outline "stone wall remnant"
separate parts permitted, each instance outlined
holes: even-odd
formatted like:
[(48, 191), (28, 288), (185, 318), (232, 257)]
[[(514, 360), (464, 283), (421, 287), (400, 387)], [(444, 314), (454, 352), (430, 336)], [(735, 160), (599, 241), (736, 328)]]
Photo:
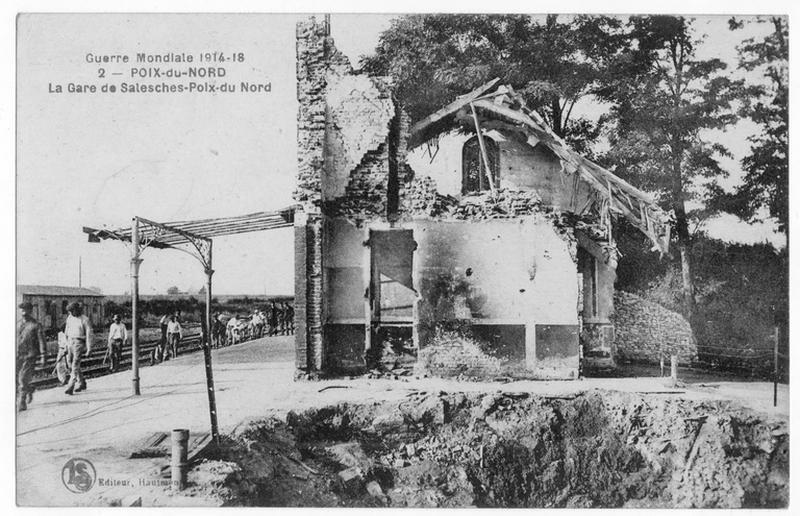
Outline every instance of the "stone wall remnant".
[(658, 363), (663, 352), (668, 364), (669, 357), (673, 352), (677, 353), (680, 364), (689, 364), (697, 360), (697, 345), (690, 324), (681, 314), (667, 309), (658, 304), (631, 293), (620, 291), (616, 291), (614, 297), (615, 312), (611, 319), (615, 325), (615, 355), (618, 360), (631, 360)]

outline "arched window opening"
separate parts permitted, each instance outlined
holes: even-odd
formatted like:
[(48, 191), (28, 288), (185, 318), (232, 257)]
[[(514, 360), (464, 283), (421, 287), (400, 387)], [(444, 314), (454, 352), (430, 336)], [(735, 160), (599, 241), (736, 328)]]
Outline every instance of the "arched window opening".
[[(491, 189), (481, 154), (480, 144), (476, 135), (467, 140), (464, 144), (462, 152), (462, 194), (478, 192)], [(495, 186), (499, 186), (499, 168), (500, 170), (499, 157), (500, 153), (498, 144), (492, 139), (484, 135), (483, 138), (489, 163), (489, 168)]]

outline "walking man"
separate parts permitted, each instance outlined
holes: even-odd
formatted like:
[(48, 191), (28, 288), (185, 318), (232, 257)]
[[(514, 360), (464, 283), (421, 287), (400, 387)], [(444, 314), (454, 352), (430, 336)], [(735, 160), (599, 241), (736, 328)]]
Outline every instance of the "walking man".
[(87, 388), (85, 379), (82, 372), (81, 365), (81, 361), (84, 355), (88, 357), (91, 351), (93, 335), (91, 324), (88, 318), (82, 314), (82, 306), (77, 302), (72, 302), (67, 308), (69, 314), (66, 320), (65, 329), (65, 333), (68, 340), (68, 347), (70, 355), (71, 367), (70, 380), (64, 394), (71, 395), (75, 392), (80, 392)]
[(171, 352), (171, 358), (177, 358), (178, 350), (179, 343), (182, 338), (182, 328), (177, 316), (173, 315), (170, 319), (167, 330), (168, 341)]
[(169, 313), (165, 313), (160, 320), (159, 324), (161, 332), (161, 336), (159, 344), (155, 351), (155, 355), (153, 358), (158, 362), (162, 362), (165, 358), (167, 354), (166, 351), (168, 342), (167, 337), (167, 330), (168, 326), (171, 316)]
[(45, 360), (46, 346), (42, 326), (31, 316), (32, 304), (28, 302), (24, 302), (19, 305), (22, 318), (17, 329), (17, 359), (16, 366), (18, 389), (17, 396), (18, 410), (23, 411), (27, 409), (27, 405), (31, 402), (33, 390), (31, 383), (31, 378), (38, 358), (43, 367)]
[(227, 341), (228, 345), (232, 345), (238, 343), (238, 330), (239, 322), (238, 317), (236, 313), (234, 313), (227, 323), (226, 328)]
[(110, 371), (113, 372), (117, 371), (121, 362), (122, 350), (123, 345), (127, 342), (128, 334), (125, 324), (121, 322), (121, 318), (119, 314), (113, 315), (113, 321), (109, 328), (108, 337), (108, 355), (110, 359)]

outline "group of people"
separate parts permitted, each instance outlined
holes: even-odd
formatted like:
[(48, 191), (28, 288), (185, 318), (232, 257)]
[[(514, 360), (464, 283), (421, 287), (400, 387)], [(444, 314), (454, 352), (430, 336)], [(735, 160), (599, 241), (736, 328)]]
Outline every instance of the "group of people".
[[(65, 368), (64, 383), (67, 387), (64, 394), (70, 395), (85, 390), (87, 386), (81, 367), (81, 360), (92, 352), (93, 332), (89, 318), (84, 315), (81, 304), (75, 301), (67, 306), (68, 314), (62, 334), (56, 363), (63, 362)], [(42, 326), (32, 315), (32, 303), (24, 302), (18, 305), (21, 312), (21, 318), (17, 330), (17, 408), (21, 411), (25, 411), (33, 398), (32, 376), (37, 362), (44, 366), (46, 355), (46, 343)], [(108, 336), (111, 340), (111, 331)]]
[(161, 333), (160, 341), (151, 354), (151, 364), (165, 361), (177, 357), (179, 351), (180, 343), (183, 337), (182, 319), (180, 310), (175, 310), (174, 313), (169, 313), (162, 316), (159, 322)]
[(294, 334), (294, 309), (289, 302), (277, 303), (273, 301), (265, 310), (255, 309), (250, 317), (235, 313), (226, 321), (220, 312), (215, 313), (212, 320), (212, 347), (220, 347), (267, 336), (284, 335)]
[[(250, 317), (235, 314), (225, 323), (221, 313), (216, 313), (212, 320), (212, 347), (219, 347), (266, 336), (294, 334), (294, 309), (289, 302), (278, 303), (274, 301), (264, 310), (255, 309)], [(59, 347), (56, 359), (56, 370), (62, 385), (66, 385), (65, 394), (70, 395), (87, 389), (87, 384), (81, 367), (83, 358), (90, 355), (93, 342), (93, 329), (89, 318), (83, 314), (83, 306), (78, 302), (72, 302), (67, 307), (68, 314), (63, 330), (59, 336)], [(33, 305), (27, 301), (19, 304), (21, 319), (17, 328), (17, 406), (20, 411), (26, 410), (33, 397), (32, 377), (37, 363), (45, 366), (46, 344), (43, 327), (32, 315)], [(161, 339), (151, 354), (151, 364), (177, 357), (183, 334), (181, 311), (177, 310), (173, 313), (166, 314), (160, 319)], [(115, 314), (109, 327), (107, 338), (107, 351), (103, 363), (109, 362), (110, 373), (119, 370), (122, 358), (122, 350), (129, 338), (129, 333), (119, 314)]]

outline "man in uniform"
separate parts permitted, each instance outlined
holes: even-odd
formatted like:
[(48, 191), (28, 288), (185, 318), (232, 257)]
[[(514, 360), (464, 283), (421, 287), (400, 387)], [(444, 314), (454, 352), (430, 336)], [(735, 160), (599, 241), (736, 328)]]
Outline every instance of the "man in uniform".
[(18, 410), (23, 411), (27, 409), (27, 404), (31, 402), (33, 389), (30, 384), (32, 375), (38, 358), (43, 367), (45, 360), (46, 346), (42, 326), (31, 316), (32, 304), (28, 302), (24, 302), (19, 305), (22, 318), (17, 329), (17, 361), (16, 365), (18, 388)]
[(285, 310), (285, 315), (287, 331), (287, 334), (292, 335), (294, 332), (294, 309), (291, 303), (287, 302), (284, 302)]
[(88, 357), (91, 351), (93, 339), (93, 333), (90, 321), (86, 316), (82, 314), (82, 308), (79, 302), (72, 302), (67, 308), (69, 314), (66, 320), (65, 329), (65, 334), (68, 340), (68, 348), (70, 353), (71, 367), (70, 380), (64, 394), (71, 395), (75, 392), (80, 392), (87, 388), (85, 379), (82, 372), (81, 365), (81, 361), (84, 355)]
[(225, 325), (221, 318), (221, 314), (217, 312), (214, 315), (212, 319), (212, 347), (218, 348), (223, 346), (225, 337)]
[(268, 308), (267, 314), (269, 327), (269, 336), (277, 335), (278, 331), (278, 311), (274, 299), (270, 304)]

